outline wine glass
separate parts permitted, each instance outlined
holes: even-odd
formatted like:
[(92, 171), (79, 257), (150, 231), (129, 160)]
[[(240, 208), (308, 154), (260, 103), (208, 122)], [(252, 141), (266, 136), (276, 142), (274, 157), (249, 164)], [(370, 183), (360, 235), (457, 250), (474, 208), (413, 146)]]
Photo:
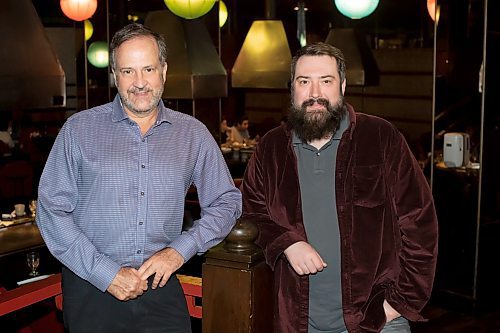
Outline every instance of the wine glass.
[(29, 209), (31, 213), (32, 217), (35, 217), (36, 214), (37, 200), (30, 200), (29, 203)]
[(39, 253), (34, 251), (32, 252), (27, 253), (27, 264), (31, 271), (29, 274), (29, 276), (35, 277), (36, 276), (39, 274), (37, 270), (37, 269), (39, 265), (40, 261)]

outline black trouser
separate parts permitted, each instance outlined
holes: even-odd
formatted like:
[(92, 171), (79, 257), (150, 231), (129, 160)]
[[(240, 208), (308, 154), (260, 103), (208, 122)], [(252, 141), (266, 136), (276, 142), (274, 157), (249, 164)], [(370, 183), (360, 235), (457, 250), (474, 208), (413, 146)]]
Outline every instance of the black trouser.
[(103, 332), (152, 332), (185, 333), (191, 332), (190, 319), (184, 295), (180, 284), (176, 276), (172, 276), (163, 288), (151, 289), (151, 278), (149, 282), (149, 289), (141, 296), (135, 299), (127, 301), (120, 301), (107, 292), (103, 293), (92, 285), (79, 277), (68, 269), (63, 266), (62, 275), (63, 303), (63, 312), (65, 328), (71, 333), (82, 332), (96, 333)]

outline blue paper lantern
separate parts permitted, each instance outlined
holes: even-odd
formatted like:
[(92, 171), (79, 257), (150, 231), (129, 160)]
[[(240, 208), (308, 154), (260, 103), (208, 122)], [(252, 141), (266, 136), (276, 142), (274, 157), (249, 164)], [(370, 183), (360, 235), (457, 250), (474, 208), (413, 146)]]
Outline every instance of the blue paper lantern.
[(352, 19), (360, 19), (365, 17), (371, 14), (378, 6), (379, 0), (334, 0), (335, 4), (338, 9), (343, 15), (348, 17)]

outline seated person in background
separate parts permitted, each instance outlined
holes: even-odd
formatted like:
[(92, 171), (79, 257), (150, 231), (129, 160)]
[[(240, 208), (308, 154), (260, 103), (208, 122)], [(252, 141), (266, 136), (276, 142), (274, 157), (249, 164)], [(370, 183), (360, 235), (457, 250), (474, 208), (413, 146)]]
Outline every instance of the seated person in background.
[(0, 141), (4, 143), (10, 148), (14, 148), (15, 145), (13, 140), (9, 131), (9, 127), (10, 123), (8, 115), (4, 112), (0, 112)]
[(231, 135), (231, 128), (232, 127), (228, 126), (227, 121), (226, 119), (223, 119), (220, 124), (220, 133), (221, 143), (228, 141)]
[(255, 140), (251, 140), (248, 129), (249, 125), (248, 117), (246, 116), (242, 116), (238, 118), (235, 126), (230, 127), (230, 134), (229, 139), (231, 143), (235, 143), (236, 142), (241, 144), (254, 142), (259, 139), (256, 136)]
[(9, 129), (10, 122), (10, 118), (7, 112), (0, 112), (0, 156), (10, 156), (12, 153), (12, 149), (14, 148), (15, 144), (11, 136)]

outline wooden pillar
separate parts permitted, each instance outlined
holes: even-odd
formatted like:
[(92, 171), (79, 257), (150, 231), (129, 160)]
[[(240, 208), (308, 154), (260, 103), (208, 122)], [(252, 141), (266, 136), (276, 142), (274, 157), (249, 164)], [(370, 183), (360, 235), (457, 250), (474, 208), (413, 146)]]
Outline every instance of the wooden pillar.
[(238, 332), (253, 333), (272, 332), (273, 306), (273, 284), (272, 273), (269, 267), (265, 262), (262, 252), (254, 243), (258, 233), (256, 226), (249, 220), (239, 219), (224, 243), (210, 250), (206, 256), (206, 261), (203, 265), (203, 316), (202, 321), (203, 333), (233, 333)]

